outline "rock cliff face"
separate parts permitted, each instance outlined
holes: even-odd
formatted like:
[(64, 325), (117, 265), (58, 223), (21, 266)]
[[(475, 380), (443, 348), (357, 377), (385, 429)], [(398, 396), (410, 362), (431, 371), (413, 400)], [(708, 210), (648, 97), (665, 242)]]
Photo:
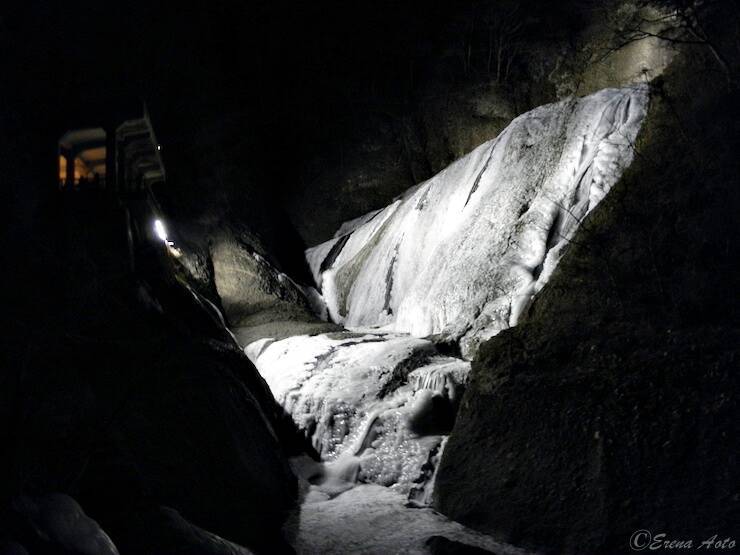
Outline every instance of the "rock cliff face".
[(296, 282), (284, 272), (278, 269), (240, 236), (227, 228), (214, 235), (209, 251), (209, 259), (213, 267), (213, 283), (227, 322), (240, 344), (245, 345), (264, 337), (281, 338), (293, 335), (335, 330), (339, 327), (326, 321), (326, 308), (322, 299), (313, 287)]
[[(396, 106), (384, 106), (381, 98), (371, 99), (359, 110), (353, 109), (352, 129), (345, 130), (349, 135), (340, 145), (315, 153), (301, 177), (301, 183), (286, 195), (286, 207), (291, 221), (308, 245), (315, 245), (330, 238), (344, 221), (384, 206), (404, 191), (440, 171), (481, 144), (497, 136), (515, 116), (531, 105), (516, 105), (505, 87), (494, 83), (474, 81), (470, 83), (451, 83), (434, 88), (401, 110)], [(314, 216), (320, 210), (321, 218)]]
[(380, 326), (418, 336), (438, 335), (444, 341), (459, 342), (464, 356), (472, 359), (480, 342), (515, 324), (535, 293), (543, 287), (582, 219), (600, 202), (633, 158), (632, 146), (647, 108), (647, 87), (637, 86), (623, 89), (608, 89), (587, 97), (544, 106), (518, 117), (495, 139), (484, 144), (431, 179), (410, 190), (387, 207), (346, 225), (336, 238), (307, 251), (307, 257), (332, 319), (349, 327)]
[(715, 534), (721, 539), (733, 534), (738, 516), (738, 473), (732, 438), (737, 436), (738, 296), (726, 294), (736, 285), (739, 271), (730, 253), (738, 251), (738, 234), (726, 234), (726, 225), (740, 204), (735, 182), (738, 165), (733, 145), (738, 144), (737, 94), (695, 89), (693, 71), (682, 66), (655, 83), (654, 100), (636, 147), (636, 160), (607, 198), (583, 223), (553, 276), (517, 325), (482, 345), (437, 477), (436, 506), (442, 512), (469, 525), (517, 543), (558, 553), (628, 553), (631, 533), (641, 528), (672, 538), (694, 538), (694, 546)]

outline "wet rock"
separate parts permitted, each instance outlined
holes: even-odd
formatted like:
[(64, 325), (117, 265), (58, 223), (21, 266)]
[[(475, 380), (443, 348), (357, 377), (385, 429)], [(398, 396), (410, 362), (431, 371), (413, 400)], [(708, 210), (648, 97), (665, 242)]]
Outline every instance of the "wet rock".
[[(216, 535), (196, 526), (189, 522), (177, 511), (168, 507), (157, 507), (142, 513), (139, 519), (140, 527), (128, 546), (131, 552), (138, 553), (142, 555), (254, 555), (253, 551), (223, 539)], [(276, 541), (270, 552), (279, 553), (293, 553), (290, 548)]]
[(28, 550), (19, 543), (14, 541), (5, 541), (0, 543), (0, 555), (29, 555)]
[(219, 303), (223, 308), (225, 318), (239, 344), (244, 346), (263, 338), (282, 339), (293, 335), (314, 334), (339, 330), (339, 326), (326, 321), (326, 309), (323, 301), (315, 289), (296, 282), (237, 234), (226, 231), (216, 234), (211, 245), (209, 258), (213, 266), (214, 287)]

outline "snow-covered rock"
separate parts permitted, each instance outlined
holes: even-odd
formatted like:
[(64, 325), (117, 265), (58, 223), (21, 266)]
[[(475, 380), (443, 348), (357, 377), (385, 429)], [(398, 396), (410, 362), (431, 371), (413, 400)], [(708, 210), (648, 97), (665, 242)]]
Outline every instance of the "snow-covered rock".
[(307, 258), (332, 319), (350, 328), (376, 326), (421, 337), (437, 334), (459, 343), (464, 356), (471, 359), (481, 342), (514, 324), (547, 280), (582, 220), (609, 191), (633, 159), (633, 145), (647, 109), (648, 91), (646, 84), (616, 89), (606, 89), (588, 96), (539, 107), (515, 119), (497, 138), (486, 143), (429, 180), (411, 189), (386, 208), (344, 224), (341, 235), (307, 251)]

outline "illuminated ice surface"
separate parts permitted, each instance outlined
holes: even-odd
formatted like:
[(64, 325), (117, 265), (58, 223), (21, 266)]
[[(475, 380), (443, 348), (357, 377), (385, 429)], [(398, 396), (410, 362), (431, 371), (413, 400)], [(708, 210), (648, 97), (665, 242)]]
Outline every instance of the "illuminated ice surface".
[(515, 119), (497, 138), (485, 143), (426, 182), (411, 189), (387, 207), (347, 223), (339, 231), (343, 234), (307, 251), (307, 258), (333, 320), (348, 327), (383, 326), (420, 337), (438, 334), (459, 342), (464, 356), (472, 359), (480, 343), (515, 323), (532, 298), (544, 285), (580, 222), (609, 191), (633, 159), (633, 145), (646, 112), (648, 97), (646, 84), (618, 89), (606, 89), (589, 96), (539, 107)]
[(425, 497), (424, 489), (433, 475), (424, 465), (439, 452), (440, 444), (451, 426), (453, 415), (469, 370), (468, 362), (438, 354), (434, 345), (427, 340), (399, 334), (339, 332), (312, 336), (296, 336), (281, 341), (261, 340), (249, 345), (246, 350), (267, 382), (276, 399), (311, 439), (315, 448), (330, 465), (329, 474), (340, 474), (347, 483), (370, 482), (395, 488), (404, 493), (414, 492), (412, 497)]

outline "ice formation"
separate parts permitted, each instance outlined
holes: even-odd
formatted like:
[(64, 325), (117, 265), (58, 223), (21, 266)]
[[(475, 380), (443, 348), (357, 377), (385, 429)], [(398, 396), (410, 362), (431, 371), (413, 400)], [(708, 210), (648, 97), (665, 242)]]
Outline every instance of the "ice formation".
[(431, 341), (398, 334), (338, 332), (311, 336), (297, 336), (274, 342), (268, 339), (252, 343), (246, 349), (278, 401), (311, 439), (315, 448), (348, 482), (370, 482), (394, 487), (405, 493), (417, 490), (422, 497), (425, 483), (432, 477), (422, 469), (430, 456), (437, 453), (445, 434), (449, 432), (469, 368), (469, 362), (439, 355)]
[(437, 334), (459, 343), (466, 358), (472, 358), (480, 342), (515, 324), (535, 293), (544, 285), (580, 222), (602, 199), (632, 160), (634, 142), (647, 109), (648, 91), (646, 84), (616, 89), (606, 89), (591, 95), (540, 107), (515, 119), (497, 138), (485, 143), (429, 180), (413, 188), (385, 208), (344, 224), (340, 235), (307, 251), (307, 258), (333, 320), (348, 327), (380, 326), (420, 337)]
[(647, 109), (648, 91), (646, 85), (605, 90), (589, 96), (540, 107), (515, 119), (497, 138), (484, 144), (431, 179), (411, 189), (388, 206), (345, 223), (332, 240), (307, 250), (307, 259), (332, 319), (351, 331), (253, 342), (246, 349), (278, 400), (313, 443), (329, 467), (315, 475), (327, 495), (336, 495), (357, 481), (391, 486), (409, 497), (411, 504), (429, 504), (435, 469), (451, 427), (471, 363), (441, 355), (435, 344), (457, 342), (465, 358), (472, 358), (481, 342), (517, 322), (519, 316), (549, 277), (581, 221), (599, 203), (632, 160), (634, 142)]

